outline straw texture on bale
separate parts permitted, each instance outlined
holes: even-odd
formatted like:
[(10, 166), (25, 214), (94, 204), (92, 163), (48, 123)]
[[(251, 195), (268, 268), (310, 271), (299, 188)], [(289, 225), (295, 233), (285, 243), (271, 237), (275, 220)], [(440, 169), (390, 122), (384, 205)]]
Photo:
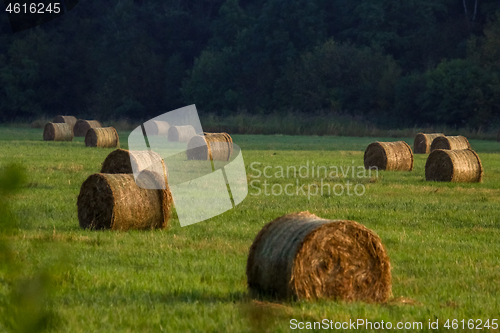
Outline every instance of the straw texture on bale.
[(156, 165), (161, 165), (165, 176), (167, 173), (166, 167), (163, 160), (160, 155), (152, 151), (132, 151), (121, 149), (116, 149), (107, 156), (102, 165), (101, 173), (109, 173), (113, 174), (120, 173), (132, 173), (135, 171), (140, 172), (147, 169), (147, 170), (156, 169)]
[(425, 172), (426, 180), (431, 181), (456, 182), (481, 182), (482, 180), (484, 170), (480, 159), (476, 152), (470, 149), (456, 150), (451, 150), (437, 149), (430, 153), (425, 166)]
[(228, 161), (232, 155), (233, 149), (233, 141), (229, 134), (225, 133), (204, 133), (204, 136), (199, 135), (195, 136), (189, 141), (186, 152), (188, 160), (209, 160)]
[(65, 116), (59, 115), (55, 117), (54, 118), (52, 122), (55, 123), (64, 123), (69, 124), (72, 130), (77, 121), (77, 118), (73, 116)]
[(75, 124), (73, 129), (75, 137), (85, 137), (85, 136), (87, 132), (90, 128), (101, 128), (102, 126), (99, 121), (93, 120), (83, 120), (79, 119)]
[(197, 135), (195, 130), (193, 126), (189, 125), (185, 125), (187, 126), (172, 126), (169, 128), (168, 135), (168, 141), (175, 142), (181, 142), (188, 143), (190, 139), (196, 135)]
[(95, 147), (110, 148), (114, 148), (119, 147), (119, 137), (117, 132), (115, 128), (111, 127), (105, 128), (92, 128), (87, 131), (85, 138), (85, 143), (87, 147)]
[(430, 147), (434, 139), (438, 137), (444, 137), (444, 134), (440, 133), (426, 134), (422, 133), (418, 133), (415, 137), (414, 142), (414, 153), (417, 154), (429, 154), (430, 152)]
[(168, 122), (164, 121), (149, 121), (145, 125), (144, 124), (147, 135), (166, 136), (168, 135), (168, 133), (170, 126)]
[(279, 299), (330, 299), (350, 301), (385, 302), (392, 294), (391, 269), (390, 262), (380, 238), (372, 231), (354, 221), (322, 219), (308, 212), (302, 212), (282, 216), (269, 223), (259, 232), (250, 248), (246, 270), (248, 286), (252, 294), (270, 296)]
[(446, 136), (444, 137), (438, 137), (434, 139), (431, 145), (431, 152), (437, 149), (459, 150), (463, 149), (467, 149), (471, 148), (470, 144), (466, 137), (462, 136)]
[[(168, 227), (171, 198), (165, 197), (165, 191), (141, 188), (136, 182), (132, 174), (100, 174), (90, 175), (81, 187), (77, 202), (79, 223), (82, 228), (123, 230), (136, 229), (140, 230), (161, 228)], [(141, 175), (139, 183), (147, 186), (157, 178), (146, 170)]]
[(365, 151), (364, 156), (364, 162), (365, 168), (376, 167), (381, 170), (396, 171), (412, 171), (414, 162), (413, 153), (410, 146), (405, 141), (398, 141), (396, 142), (376, 142), (369, 145)]
[(48, 141), (73, 141), (73, 133), (72, 129), (69, 124), (63, 123), (47, 123), (44, 128), (43, 136), (43, 140)]

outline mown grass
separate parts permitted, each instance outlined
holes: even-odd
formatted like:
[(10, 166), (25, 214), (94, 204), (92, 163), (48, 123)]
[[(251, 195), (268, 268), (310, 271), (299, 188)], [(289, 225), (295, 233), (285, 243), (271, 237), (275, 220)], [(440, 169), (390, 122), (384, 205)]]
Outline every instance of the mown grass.
[[(421, 321), (427, 327), (428, 320), (439, 319), (441, 327), (447, 319), (500, 319), (500, 209), (500, 142), (471, 140), (485, 167), (484, 182), (479, 184), (457, 184), (426, 182), (424, 178), (425, 155), (416, 155), (414, 172), (379, 172), (378, 177), (359, 177), (348, 174), (324, 181), (332, 185), (350, 183), (363, 185), (367, 191), (362, 196), (342, 194), (275, 196), (255, 193), (264, 190), (264, 180), (276, 189), (289, 184), (322, 184), (318, 177), (266, 178), (255, 170), (277, 171), (281, 167), (309, 165), (346, 167), (363, 166), (363, 150), (374, 140), (396, 140), (392, 138), (321, 137), (234, 135), (234, 141), (242, 147), (249, 181), (253, 181), (248, 197), (235, 209), (209, 220), (182, 228), (174, 217), (170, 230), (118, 232), (93, 232), (80, 229), (77, 218), (76, 201), (81, 183), (91, 174), (99, 171), (102, 162), (111, 149), (85, 148), (80, 137), (69, 143), (43, 142), (41, 129), (0, 128), (0, 167), (13, 163), (23, 165), (28, 179), (11, 204), (18, 218), (18, 233), (7, 237), (25, 276), (29, 276), (41, 270), (50, 272), (52, 283), (50, 304), (59, 319), (54, 330), (64, 332), (279, 332), (290, 330), (290, 320), (307, 321), (365, 319), (376, 321)], [(245, 269), (248, 249), (257, 233), (266, 223), (284, 213), (307, 210), (323, 218), (356, 220), (374, 231), (382, 238), (391, 259), (395, 301), (385, 304), (346, 303), (333, 301), (272, 303), (252, 300), (247, 294)], [(10, 286), (0, 281), (0, 295), (5, 298)], [(120, 132), (122, 147), (126, 148), (127, 132)], [(412, 138), (403, 139), (412, 144)]]

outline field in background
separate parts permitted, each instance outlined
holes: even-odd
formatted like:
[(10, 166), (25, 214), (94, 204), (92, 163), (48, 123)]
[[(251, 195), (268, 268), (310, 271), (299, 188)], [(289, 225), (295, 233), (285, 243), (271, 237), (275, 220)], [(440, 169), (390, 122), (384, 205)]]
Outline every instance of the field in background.
[[(500, 307), (500, 142), (469, 140), (483, 162), (485, 176), (482, 184), (427, 183), (424, 178), (425, 155), (415, 155), (414, 172), (379, 172), (378, 176), (364, 178), (347, 174), (327, 182), (333, 184), (362, 184), (366, 190), (364, 195), (291, 195), (264, 195), (264, 181), (277, 189), (290, 183), (321, 184), (319, 177), (254, 177), (268, 165), (273, 172), (288, 166), (363, 166), (363, 150), (374, 140), (394, 142), (394, 138), (234, 135), (233, 139), (242, 149), (249, 181), (253, 181), (248, 197), (235, 209), (204, 222), (182, 228), (174, 217), (170, 230), (119, 232), (93, 232), (80, 229), (77, 218), (76, 201), (81, 183), (91, 174), (99, 171), (101, 163), (112, 149), (85, 148), (81, 137), (72, 142), (43, 142), (41, 129), (0, 127), (0, 168), (12, 162), (22, 165), (27, 173), (26, 183), (12, 202), (18, 221), (19, 232), (8, 237), (17, 261), (23, 265), (23, 274), (28, 276), (42, 270), (49, 272), (52, 282), (49, 303), (57, 316), (56, 329), (62, 332), (260, 332), (289, 331), (291, 318), (303, 321), (365, 319), (376, 321), (420, 321), (427, 325), (428, 321), (439, 319), (441, 326), (448, 319), (499, 319)], [(251, 300), (247, 294), (245, 269), (248, 249), (257, 233), (266, 223), (283, 214), (307, 210), (323, 218), (356, 220), (373, 230), (382, 238), (392, 263), (394, 301), (381, 305), (325, 301), (315, 302), (273, 303)], [(5, 299), (10, 287), (0, 281), (0, 296)], [(122, 148), (126, 148), (127, 131), (120, 131)], [(413, 139), (405, 136), (404, 140), (412, 145)]]
[[(500, 127), (500, 124), (489, 124), (491, 128), (470, 128), (464, 127), (460, 128), (445, 126), (436, 126), (412, 127), (393, 129), (396, 125), (384, 120), (380, 117), (376, 118), (363, 116), (354, 116), (345, 114), (330, 114), (274, 113), (263, 115), (254, 115), (243, 113), (221, 116), (200, 112), (200, 119), (205, 131), (210, 132), (227, 132), (231, 134), (288, 135), (305, 135), (363, 137), (389, 137), (393, 138), (412, 137), (421, 132), (428, 133), (443, 133), (447, 135), (463, 135), (470, 139), (495, 140)], [(103, 121), (104, 126), (113, 126), (119, 131), (131, 131), (143, 122), (134, 122), (124, 119), (119, 120)], [(41, 118), (31, 122), (13, 123), (7, 126), (17, 128), (43, 128), (51, 119)]]

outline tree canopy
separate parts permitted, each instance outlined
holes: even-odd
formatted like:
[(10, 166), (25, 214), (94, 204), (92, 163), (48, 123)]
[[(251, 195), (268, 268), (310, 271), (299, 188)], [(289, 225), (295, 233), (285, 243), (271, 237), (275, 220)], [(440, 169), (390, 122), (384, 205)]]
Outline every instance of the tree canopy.
[(498, 0), (351, 0), (161, 0), (105, 0), (98, 2), (81, 0), (75, 8), (59, 18), (35, 28), (16, 33), (11, 32), (7, 15), (0, 15), (0, 120), (27, 119), (58, 114), (74, 114), (88, 117), (145, 119), (194, 102), (200, 111), (225, 115), (243, 111), (258, 114), (287, 110), (308, 113), (318, 111), (391, 116), (400, 124), (436, 124), (486, 126), (500, 119), (500, 25)]

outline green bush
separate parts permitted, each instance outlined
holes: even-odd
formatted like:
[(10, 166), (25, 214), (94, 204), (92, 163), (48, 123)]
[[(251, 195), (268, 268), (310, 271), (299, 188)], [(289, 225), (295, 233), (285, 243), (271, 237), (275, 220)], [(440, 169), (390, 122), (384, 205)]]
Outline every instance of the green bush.
[(426, 85), (425, 90), (418, 101), (420, 105), (422, 120), (437, 123), (451, 125), (476, 127), (489, 125), (492, 121), (500, 116), (500, 82), (498, 72), (489, 71), (468, 60), (457, 59), (443, 62), (434, 70), (425, 73)]
[(284, 105), (307, 111), (322, 109), (351, 112), (352, 111), (365, 113), (389, 110), (393, 108), (394, 100), (394, 87), (400, 75), (400, 69), (391, 57), (384, 55), (376, 49), (368, 48), (362, 48), (349, 44), (340, 44), (330, 40), (312, 51), (303, 54), (300, 60), (289, 64), (282, 79), (278, 82), (275, 97)]

